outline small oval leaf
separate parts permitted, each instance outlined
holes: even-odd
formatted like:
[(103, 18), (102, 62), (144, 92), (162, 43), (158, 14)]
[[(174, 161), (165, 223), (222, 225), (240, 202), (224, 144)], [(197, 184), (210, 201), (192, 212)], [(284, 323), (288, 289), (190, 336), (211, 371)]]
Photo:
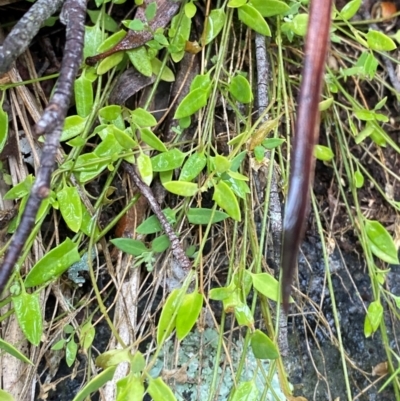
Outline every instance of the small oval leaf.
[(203, 303), (203, 295), (197, 292), (193, 292), (184, 296), (182, 303), (179, 308), (176, 320), (176, 333), (179, 340), (182, 341), (189, 333), (196, 322), (201, 311)]
[(57, 193), (57, 197), (59, 205), (59, 209), (63, 218), (67, 225), (73, 232), (77, 233), (81, 227), (82, 221), (82, 209), (80, 197), (76, 187), (65, 187)]
[(147, 390), (150, 395), (154, 401), (177, 401), (172, 391), (162, 379), (163, 378), (159, 377), (156, 379), (151, 379), (150, 377), (149, 384)]
[(250, 103), (253, 99), (253, 95), (251, 89), (250, 84), (244, 76), (240, 75), (235, 75), (237, 76), (233, 77), (229, 85), (228, 89), (231, 95), (238, 101), (244, 104)]
[(153, 169), (153, 171), (158, 172), (166, 171), (175, 169), (181, 166), (186, 156), (187, 155), (176, 148), (160, 154), (151, 158)]
[[(160, 344), (167, 339), (170, 334), (174, 330), (176, 321), (176, 315), (178, 306), (178, 302), (182, 291), (181, 289), (174, 289), (169, 295), (162, 309), (161, 315), (157, 327), (157, 344), (161, 345)], [(175, 319), (173, 317), (175, 313)]]
[(237, 221), (241, 221), (241, 214), (238, 201), (235, 195), (230, 187), (224, 182), (220, 181), (215, 187), (214, 192), (213, 199), (217, 204), (219, 206), (223, 209), (228, 213), (230, 217)]
[(251, 346), (255, 357), (259, 359), (276, 359), (280, 356), (276, 346), (268, 336), (260, 330), (256, 329), (252, 335), (251, 340)]
[(163, 185), (168, 191), (172, 193), (180, 196), (189, 197), (193, 196), (199, 191), (199, 187), (196, 183), (181, 181), (170, 181), (163, 184)]

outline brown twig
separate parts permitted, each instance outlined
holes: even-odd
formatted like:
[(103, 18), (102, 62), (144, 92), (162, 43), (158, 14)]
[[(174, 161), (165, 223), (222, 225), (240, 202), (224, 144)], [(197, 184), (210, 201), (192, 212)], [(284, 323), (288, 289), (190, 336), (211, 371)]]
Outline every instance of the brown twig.
[(63, 125), (68, 108), (74, 81), (82, 59), (84, 36), (84, 27), (86, 12), (86, 0), (66, 0), (60, 15), (62, 22), (66, 24), (66, 41), (60, 74), (54, 95), (34, 129), (38, 135), (45, 134), (45, 143), (42, 150), (41, 165), (37, 175), (19, 225), (6, 252), (0, 272), (0, 292), (3, 291), (5, 285), (28, 237), (35, 223), (36, 214), (43, 199), (49, 195), (50, 182)]
[(326, 55), (329, 40), (332, 0), (312, 0), (310, 6), (308, 29), (306, 38), (305, 55), (302, 76), (302, 82), (298, 100), (298, 109), (294, 141), (291, 157), (291, 172), (289, 182), (289, 190), (285, 210), (283, 233), (282, 258), (282, 299), (284, 309), (287, 313), (288, 308), (292, 282), (296, 265), (299, 247), (303, 235), (305, 222), (309, 206), (310, 190), (314, 174), (314, 147), (318, 139), (319, 121), (319, 110), (318, 105), (320, 100)]
[(137, 173), (132, 165), (126, 162), (121, 163), (126, 172), (127, 171), (135, 185), (136, 185), (141, 193), (147, 200), (152, 210), (159, 220), (163, 228), (171, 243), (171, 248), (174, 256), (180, 263), (182, 268), (187, 270), (191, 268), (192, 264), (189, 259), (186, 255), (183, 249), (179, 239), (175, 233), (171, 225), (167, 220), (163, 213), (161, 208), (154, 196), (151, 190), (141, 179)]

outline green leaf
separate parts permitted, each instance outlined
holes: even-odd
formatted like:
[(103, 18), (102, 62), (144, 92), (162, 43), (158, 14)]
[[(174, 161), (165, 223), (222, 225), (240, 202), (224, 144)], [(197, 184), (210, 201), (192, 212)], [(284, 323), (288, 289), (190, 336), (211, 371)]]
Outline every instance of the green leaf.
[(39, 294), (35, 293), (31, 294), (22, 291), (18, 296), (12, 297), (16, 318), (21, 329), (28, 341), (37, 346), (39, 345), (43, 331), (41, 309), (39, 301)]
[(257, 9), (263, 17), (269, 17), (279, 15), (283, 15), (287, 13), (291, 8), (284, 2), (279, 0), (267, 0), (269, 1), (261, 0), (251, 0), (250, 3), (253, 7)]
[(151, 160), (149, 156), (143, 153), (142, 153), (137, 157), (136, 162), (137, 168), (140, 174), (141, 178), (146, 185), (150, 186), (151, 183), (153, 178), (153, 172)]
[(116, 66), (122, 61), (124, 57), (124, 53), (122, 52), (117, 52), (102, 60), (97, 67), (96, 72), (99, 76), (104, 74)]
[(57, 193), (57, 197), (59, 205), (59, 208), (63, 218), (67, 225), (73, 232), (77, 233), (80, 229), (82, 221), (82, 210), (80, 197), (76, 187), (65, 187)]
[(10, 394), (7, 391), (0, 389), (0, 400), (3, 401), (15, 401), (15, 398)]
[(234, 394), (232, 398), (231, 397), (231, 401), (257, 401), (259, 398), (259, 391), (253, 379), (250, 381), (246, 381), (239, 384), (234, 392)]
[[(261, 273), (257, 274), (251, 274), (251, 276), (254, 288), (261, 294), (270, 299), (276, 302), (280, 301), (279, 300), (279, 287), (280, 289), (279, 283), (273, 276), (267, 273)], [(290, 302), (294, 302), (292, 298), (290, 298)]]
[(112, 48), (116, 45), (126, 36), (127, 32), (125, 30), (121, 30), (106, 38), (97, 49), (97, 53), (101, 53)]
[(167, 152), (168, 150), (165, 145), (150, 129), (146, 128), (142, 128), (140, 131), (142, 141), (144, 142), (152, 148), (161, 152)]
[(235, 307), (235, 316), (237, 321), (240, 326), (246, 326), (250, 328), (254, 328), (254, 318), (252, 313), (250, 309), (247, 304), (243, 303), (241, 303)]
[(192, 20), (185, 15), (179, 15), (179, 14), (172, 18), (171, 27), (168, 32), (169, 38), (171, 38), (170, 44), (168, 48), (171, 54), (171, 57), (174, 62), (177, 63), (182, 60), (184, 56), (186, 43), (189, 39), (191, 27)]
[(366, 317), (364, 323), (364, 334), (367, 338), (369, 337), (378, 329), (383, 317), (383, 308), (380, 302), (378, 301), (374, 301), (369, 305)]
[(88, 116), (92, 110), (93, 106), (93, 87), (92, 82), (83, 75), (82, 75), (77, 79), (75, 80), (74, 84), (75, 102), (78, 115), (84, 118)]
[(131, 149), (136, 147), (137, 145), (136, 141), (132, 139), (130, 135), (125, 131), (120, 130), (120, 129), (115, 126), (111, 126), (112, 132), (113, 133), (115, 138), (121, 146), (122, 147), (127, 150), (131, 150)]
[(74, 398), (73, 401), (84, 401), (91, 393), (96, 391), (113, 378), (117, 366), (111, 366), (96, 376), (87, 383), (78, 393)]
[(179, 181), (191, 181), (199, 175), (206, 165), (207, 159), (203, 152), (196, 152), (191, 155), (187, 160), (183, 166), (180, 174)]
[[(154, 234), (161, 231), (162, 227), (156, 215), (152, 215), (137, 227), (136, 232), (136, 233), (145, 235), (148, 234)], [(162, 211), (165, 216), (170, 224), (172, 225), (176, 223), (176, 221), (175, 212), (169, 208), (167, 208)]]
[(250, 103), (253, 99), (253, 96), (250, 85), (248, 81), (244, 76), (240, 75), (235, 75), (237, 76), (233, 77), (228, 87), (229, 93), (238, 101), (244, 104)]
[(165, 65), (163, 67), (163, 63), (157, 58), (152, 58), (151, 60), (152, 70), (154, 75), (159, 75), (161, 72), (161, 75), (160, 79), (166, 82), (173, 82), (175, 81), (175, 77), (174, 73), (169, 67)]
[(293, 19), (291, 23), (291, 28), (295, 34), (296, 34), (300, 36), (305, 36), (307, 31), (309, 15), (307, 14), (297, 14)]
[(216, 38), (221, 31), (225, 23), (226, 19), (226, 15), (223, 8), (218, 8), (220, 9), (215, 9), (211, 11), (207, 19), (205, 26), (205, 32), (201, 37), (204, 38), (204, 45), (206, 45)]
[(149, 385), (147, 389), (148, 392), (154, 401), (177, 401), (172, 391), (163, 381), (161, 377), (159, 377), (155, 379), (149, 379)]
[(176, 330), (177, 338), (181, 341), (187, 336), (193, 327), (197, 320), (202, 308), (203, 302), (203, 295), (197, 292), (193, 292), (184, 296), (182, 303), (179, 308), (176, 320)]
[(72, 366), (75, 361), (78, 348), (78, 346), (75, 342), (73, 338), (71, 338), (71, 339), (67, 344), (66, 349), (66, 353), (65, 357), (67, 366), (70, 367)]
[(147, 50), (145, 46), (141, 46), (135, 49), (125, 51), (126, 52), (132, 64), (136, 69), (139, 72), (143, 75), (147, 77), (151, 77), (153, 71), (151, 61), (148, 54)]
[(62, 339), (57, 342), (55, 343), (54, 344), (51, 348), (51, 350), (57, 351), (63, 349), (65, 345), (66, 341), (66, 339)]
[(74, 115), (72, 116), (68, 116), (65, 120), (61, 138), (60, 141), (66, 141), (79, 135), (82, 133), (85, 127), (86, 123), (86, 118), (84, 118), (78, 115)]
[(95, 328), (92, 323), (93, 322), (89, 321), (83, 325), (81, 331), (80, 340), (82, 348), (86, 351), (90, 348), (93, 342), (96, 332)]
[(152, 241), (151, 246), (152, 251), (159, 253), (164, 252), (171, 244), (169, 239), (167, 235), (165, 234), (156, 238)]
[(149, 112), (148, 111), (143, 109), (144, 108), (137, 108), (131, 112), (131, 116), (132, 122), (140, 127), (151, 127), (157, 125), (157, 121), (153, 115)]
[(197, 9), (193, 1), (189, 1), (191, 2), (186, 3), (184, 8), (185, 14), (189, 19), (193, 18), (196, 13)]
[(233, 283), (226, 287), (222, 287), (214, 288), (209, 291), (209, 298), (213, 300), (220, 301), (226, 300), (227, 299), (232, 296), (236, 289), (236, 287)]
[(180, 167), (182, 164), (186, 156), (187, 155), (179, 150), (179, 149), (176, 148), (160, 154), (151, 158), (153, 169), (153, 171), (158, 172), (172, 170)]
[(230, 217), (237, 221), (241, 221), (241, 214), (238, 201), (235, 195), (230, 187), (225, 183), (225, 182), (221, 181), (215, 186), (214, 191), (213, 200), (223, 209), (228, 213)]
[(129, 348), (123, 349), (115, 349), (107, 351), (97, 357), (95, 361), (96, 365), (104, 369), (110, 367), (115, 367), (119, 364), (123, 362), (128, 362), (131, 358), (131, 354)]
[(279, 357), (279, 353), (275, 345), (269, 337), (264, 333), (260, 330), (256, 329), (251, 337), (251, 346), (255, 357), (259, 359), (276, 359)]
[(174, 119), (181, 119), (192, 115), (207, 104), (207, 102), (209, 95), (209, 91), (201, 88), (199, 88), (192, 91), (187, 95), (183, 99), (177, 108), (176, 113), (175, 111)]
[(360, 7), (362, 3), (362, 0), (352, 0), (345, 4), (344, 6), (339, 13), (339, 16), (344, 20), (349, 20), (356, 14)]
[[(9, 354), (23, 362), (31, 365), (34, 366), (33, 362), (23, 354), (16, 348), (11, 344), (4, 340), (0, 338), (0, 349), (4, 350), (5, 351)], [(0, 400), (2, 400), (1, 396), (0, 395)]]
[(84, 52), (84, 60), (85, 58), (93, 56), (97, 54), (97, 50), (102, 41), (103, 35), (103, 34), (100, 28), (99, 23), (92, 27), (86, 26), (85, 25), (84, 47), (83, 54)]
[(0, 154), (2, 151), (7, 141), (8, 133), (8, 114), (4, 111), (2, 107), (0, 107)]
[(176, 321), (176, 314), (178, 310), (178, 303), (182, 290), (174, 289), (169, 295), (163, 307), (157, 327), (157, 344), (160, 345), (167, 339), (175, 327)]
[(40, 260), (35, 265), (28, 274), (24, 282), (25, 287), (30, 288), (28, 287), (38, 286), (49, 281), (54, 280), (66, 271), (73, 264), (79, 261), (80, 257), (77, 244), (76, 244), (68, 238), (65, 241), (49, 252)]
[(147, 3), (147, 5), (145, 11), (145, 16), (147, 20), (148, 21), (152, 21), (156, 15), (157, 9), (157, 3), (155, 2), (150, 2), (152, 3)]
[(131, 372), (134, 373), (139, 373), (143, 371), (146, 366), (146, 361), (143, 355), (140, 351), (137, 351), (131, 359)]
[(329, 161), (333, 159), (334, 158), (334, 154), (332, 150), (328, 147), (321, 145), (315, 145), (314, 150), (314, 154), (317, 159), (323, 161)]
[(372, 253), (379, 258), (384, 261), (391, 264), (399, 264), (397, 249), (392, 238), (385, 228), (377, 221), (367, 220), (366, 218), (365, 223), (365, 230), (368, 238)]
[(219, 211), (213, 211), (212, 209), (202, 208), (190, 208), (187, 213), (188, 220), (191, 224), (204, 225), (212, 224), (217, 223), (224, 220), (229, 217), (226, 213)]
[(356, 188), (362, 188), (362, 187), (364, 184), (364, 177), (360, 171), (358, 169), (354, 174), (354, 184)]
[(378, 51), (391, 51), (395, 49), (397, 47), (395, 43), (392, 39), (382, 32), (374, 30), (370, 30), (367, 34), (366, 36), (367, 38), (367, 42), (370, 49)]
[(229, 0), (227, 6), (231, 8), (237, 8), (242, 6), (247, 3), (247, 0)]
[(238, 9), (238, 14), (239, 20), (252, 29), (257, 32), (265, 36), (271, 36), (271, 32), (269, 27), (267, 23), (259, 11), (255, 8), (250, 3), (242, 6)]
[(134, 256), (139, 256), (145, 252), (148, 252), (148, 249), (142, 241), (136, 240), (128, 238), (115, 238), (117, 239), (112, 239), (111, 242), (112, 243), (118, 248), (124, 252), (130, 254)]
[(32, 188), (33, 181), (33, 177), (30, 173), (25, 179), (25, 180), (19, 183), (12, 188), (4, 195), (3, 199), (8, 200), (12, 200), (21, 198), (30, 193), (31, 188)]
[(333, 103), (334, 99), (331, 97), (328, 98), (324, 100), (319, 103), (319, 111), (321, 112), (327, 110)]
[(121, 379), (116, 383), (117, 391), (116, 401), (142, 401), (145, 390), (144, 385), (141, 378), (136, 376), (130, 373), (129, 375)]
[(163, 185), (167, 190), (168, 192), (181, 196), (187, 197), (191, 197), (195, 195), (199, 190), (199, 186), (195, 183), (182, 181), (170, 181), (163, 184)]

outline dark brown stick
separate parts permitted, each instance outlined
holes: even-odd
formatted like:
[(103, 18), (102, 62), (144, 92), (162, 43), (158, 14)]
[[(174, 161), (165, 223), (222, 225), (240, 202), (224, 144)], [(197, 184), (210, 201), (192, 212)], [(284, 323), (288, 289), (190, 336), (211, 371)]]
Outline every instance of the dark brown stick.
[(319, 103), (321, 94), (325, 62), (329, 39), (332, 4), (333, 0), (311, 0), (308, 28), (306, 39), (305, 54), (302, 76), (302, 82), (298, 100), (298, 109), (294, 141), (291, 156), (291, 172), (289, 182), (289, 191), (286, 203), (283, 231), (282, 258), (282, 298), (284, 310), (288, 311), (289, 300), (291, 292), (291, 286), (296, 266), (299, 247), (303, 236), (305, 221), (309, 205), (310, 190), (314, 174), (314, 147), (318, 139), (319, 123)]
[(5, 286), (13, 268), (21, 254), (24, 245), (34, 226), (37, 212), (43, 199), (48, 196), (50, 185), (51, 175), (54, 169), (56, 153), (58, 148), (62, 129), (68, 109), (74, 81), (82, 59), (84, 36), (84, 26), (86, 14), (86, 0), (66, 0), (60, 16), (62, 21), (66, 24), (66, 41), (60, 74), (55, 93), (35, 128), (38, 135), (45, 134), (45, 143), (42, 151), (41, 164), (19, 225), (6, 252), (0, 272), (0, 294)]
[(161, 208), (159, 204), (155, 198), (150, 187), (143, 182), (133, 166), (127, 162), (123, 162), (122, 165), (125, 170), (130, 176), (132, 180), (137, 187), (141, 193), (147, 200), (152, 210), (155, 214), (159, 220), (163, 228), (171, 243), (172, 252), (174, 256), (178, 261), (181, 265), (182, 268), (187, 270), (191, 268), (192, 264), (189, 259), (186, 255), (183, 249), (179, 239), (175, 233), (171, 225), (168, 221), (163, 213)]

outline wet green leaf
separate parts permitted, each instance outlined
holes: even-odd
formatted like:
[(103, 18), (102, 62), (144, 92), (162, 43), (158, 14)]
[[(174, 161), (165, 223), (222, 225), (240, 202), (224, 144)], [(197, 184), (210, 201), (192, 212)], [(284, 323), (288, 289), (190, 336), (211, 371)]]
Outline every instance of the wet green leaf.
[(211, 11), (208, 17), (205, 25), (206, 29), (205, 33), (201, 36), (204, 38), (204, 45), (206, 45), (216, 38), (221, 31), (225, 23), (226, 19), (226, 15), (223, 8), (218, 8), (220, 9), (215, 9)]
[(250, 309), (247, 304), (243, 303), (241, 303), (241, 304), (235, 307), (235, 316), (237, 321), (240, 326), (246, 326), (250, 328), (254, 327), (254, 318), (252, 313)]
[(391, 51), (395, 49), (397, 47), (395, 43), (392, 39), (382, 32), (374, 30), (369, 30), (369, 31), (366, 36), (367, 38), (367, 42), (370, 49), (378, 51)]
[(2, 107), (0, 107), (0, 153), (1, 153), (7, 141), (8, 133), (8, 114), (4, 111)]
[[(1, 349), (5, 351), (9, 354), (23, 362), (31, 365), (34, 366), (33, 362), (23, 354), (16, 348), (11, 344), (4, 340), (0, 338), (0, 349)], [(0, 393), (0, 400), (2, 400), (1, 395)]]
[(80, 229), (82, 221), (82, 210), (80, 197), (76, 187), (65, 187), (61, 190), (57, 192), (57, 197), (59, 205), (59, 209), (65, 222), (71, 231), (77, 233)]
[(141, 154), (137, 157), (136, 162), (137, 168), (140, 174), (141, 178), (146, 185), (150, 186), (151, 183), (153, 178), (153, 172), (151, 160), (149, 156), (143, 153), (139, 153)]
[(362, 0), (352, 0), (345, 4), (344, 6), (339, 13), (340, 17), (344, 20), (348, 20), (352, 18), (357, 12), (362, 4)]
[(23, 291), (18, 296), (12, 297), (16, 317), (19, 325), (27, 340), (34, 345), (38, 346), (40, 342), (43, 330), (41, 310), (39, 300), (39, 294), (34, 293), (30, 294)]
[(148, 252), (148, 250), (144, 243), (138, 240), (136, 240), (128, 238), (116, 238), (111, 240), (111, 244), (112, 243), (118, 248), (124, 252), (130, 254), (134, 256), (139, 256), (145, 252)]
[(95, 362), (96, 366), (100, 367), (104, 369), (110, 367), (115, 367), (119, 364), (123, 362), (128, 362), (131, 358), (131, 354), (129, 348), (123, 349), (115, 349), (107, 351), (97, 357)]
[(55, 279), (65, 272), (73, 264), (79, 261), (80, 257), (77, 244), (76, 244), (68, 238), (65, 241), (49, 252), (41, 259), (36, 263), (27, 276), (24, 283), (27, 288), (34, 286), (38, 286), (42, 284)]
[(250, 3), (242, 6), (238, 9), (238, 14), (239, 20), (252, 29), (257, 32), (265, 36), (271, 36), (271, 32), (269, 27), (267, 23), (259, 11), (255, 8)]
[(251, 337), (251, 346), (255, 357), (259, 359), (276, 359), (280, 356), (276, 346), (268, 336), (260, 330), (256, 329)]
[(378, 301), (372, 301), (368, 308), (367, 314), (365, 318), (364, 325), (364, 334), (367, 338), (369, 337), (378, 329), (383, 317), (383, 308), (380, 302)]
[(11, 394), (4, 390), (0, 389), (0, 400), (3, 401), (15, 401), (15, 399)]
[(248, 81), (244, 76), (240, 75), (235, 75), (237, 76), (233, 77), (228, 87), (229, 93), (238, 101), (244, 104), (250, 103), (253, 99), (253, 96), (250, 85)]
[(78, 348), (78, 344), (76, 343), (75, 342), (73, 338), (67, 343), (66, 349), (66, 353), (65, 357), (67, 366), (70, 367), (74, 364), (75, 361)]
[(358, 169), (354, 174), (354, 184), (356, 187), (357, 188), (362, 188), (362, 187), (364, 184), (364, 177), (360, 171)]
[(179, 181), (191, 181), (199, 175), (206, 165), (207, 159), (203, 152), (196, 152), (191, 155), (187, 160), (183, 166), (180, 174)]
[(78, 393), (74, 398), (73, 401), (84, 401), (91, 393), (96, 391), (113, 378), (117, 366), (111, 366), (96, 376), (87, 383)]
[(317, 159), (323, 161), (329, 161), (333, 159), (334, 158), (334, 154), (332, 150), (328, 147), (321, 145), (315, 145), (314, 150), (314, 154)]
[(176, 324), (176, 314), (178, 310), (178, 303), (182, 290), (174, 289), (169, 295), (162, 309), (161, 315), (157, 327), (157, 344), (160, 345), (166, 340), (174, 329)]
[(238, 201), (235, 195), (230, 187), (225, 183), (225, 182), (221, 181), (215, 186), (214, 191), (213, 200), (223, 209), (235, 220), (240, 221), (241, 219), (241, 214)]
[(199, 190), (199, 186), (195, 183), (183, 181), (170, 181), (163, 184), (163, 185), (167, 190), (168, 192), (181, 196), (187, 197), (191, 197), (195, 195)]
[(132, 64), (136, 69), (138, 71), (143, 75), (147, 77), (151, 77), (153, 72), (151, 61), (148, 54), (147, 50), (145, 46), (140, 46), (138, 48), (126, 51), (130, 60)]
[(161, 152), (167, 152), (168, 150), (165, 145), (150, 129), (146, 128), (142, 128), (140, 131), (142, 141), (144, 142), (152, 148)]
[(176, 320), (176, 330), (177, 338), (181, 341), (187, 336), (193, 327), (197, 320), (201, 311), (203, 303), (203, 295), (197, 292), (193, 292), (184, 296), (182, 303), (179, 308)]
[(68, 116), (65, 120), (61, 138), (60, 140), (62, 141), (66, 141), (79, 135), (82, 133), (85, 127), (86, 123), (86, 118), (84, 118), (78, 115), (74, 115), (72, 116)]
[(165, 234), (156, 238), (152, 241), (151, 246), (152, 251), (159, 253), (163, 252), (167, 249), (168, 249), (171, 244), (169, 239), (167, 235)]
[(263, 17), (269, 17), (277, 15), (283, 15), (288, 12), (290, 8), (285, 2), (278, 0), (267, 0), (269, 1), (261, 0), (251, 0), (250, 3), (254, 8), (256, 8)]
[(143, 109), (144, 108), (138, 108), (134, 110), (131, 113), (132, 122), (140, 127), (151, 127), (157, 125), (157, 121), (153, 115), (149, 112), (148, 111)]
[(176, 148), (160, 154), (151, 158), (153, 169), (156, 172), (172, 170), (181, 167), (182, 164), (186, 156), (187, 155), (179, 150), (179, 149)]
[(368, 238), (372, 253), (379, 258), (384, 261), (391, 264), (399, 264), (397, 249), (392, 238), (386, 229), (377, 221), (367, 220), (366, 218), (365, 223), (365, 230)]
[(192, 91), (186, 96), (184, 98), (179, 105), (174, 115), (174, 119), (181, 119), (192, 115), (207, 104), (207, 102), (209, 95), (209, 91), (201, 88), (199, 88)]
[(219, 211), (213, 211), (212, 209), (202, 208), (190, 208), (187, 213), (188, 220), (191, 224), (204, 225), (212, 224), (217, 223), (224, 220), (229, 217), (226, 213)]
[(231, 401), (257, 401), (259, 398), (259, 391), (254, 381), (252, 380), (250, 381), (246, 381), (239, 384), (234, 392), (234, 394), (232, 398), (231, 397)]
[(93, 89), (92, 82), (82, 75), (77, 79), (75, 80), (74, 84), (75, 102), (78, 115), (84, 118), (88, 116), (92, 110), (93, 106)]
[(141, 378), (136, 376), (130, 373), (129, 375), (121, 379), (116, 383), (117, 391), (116, 401), (142, 401), (145, 390), (144, 385)]

